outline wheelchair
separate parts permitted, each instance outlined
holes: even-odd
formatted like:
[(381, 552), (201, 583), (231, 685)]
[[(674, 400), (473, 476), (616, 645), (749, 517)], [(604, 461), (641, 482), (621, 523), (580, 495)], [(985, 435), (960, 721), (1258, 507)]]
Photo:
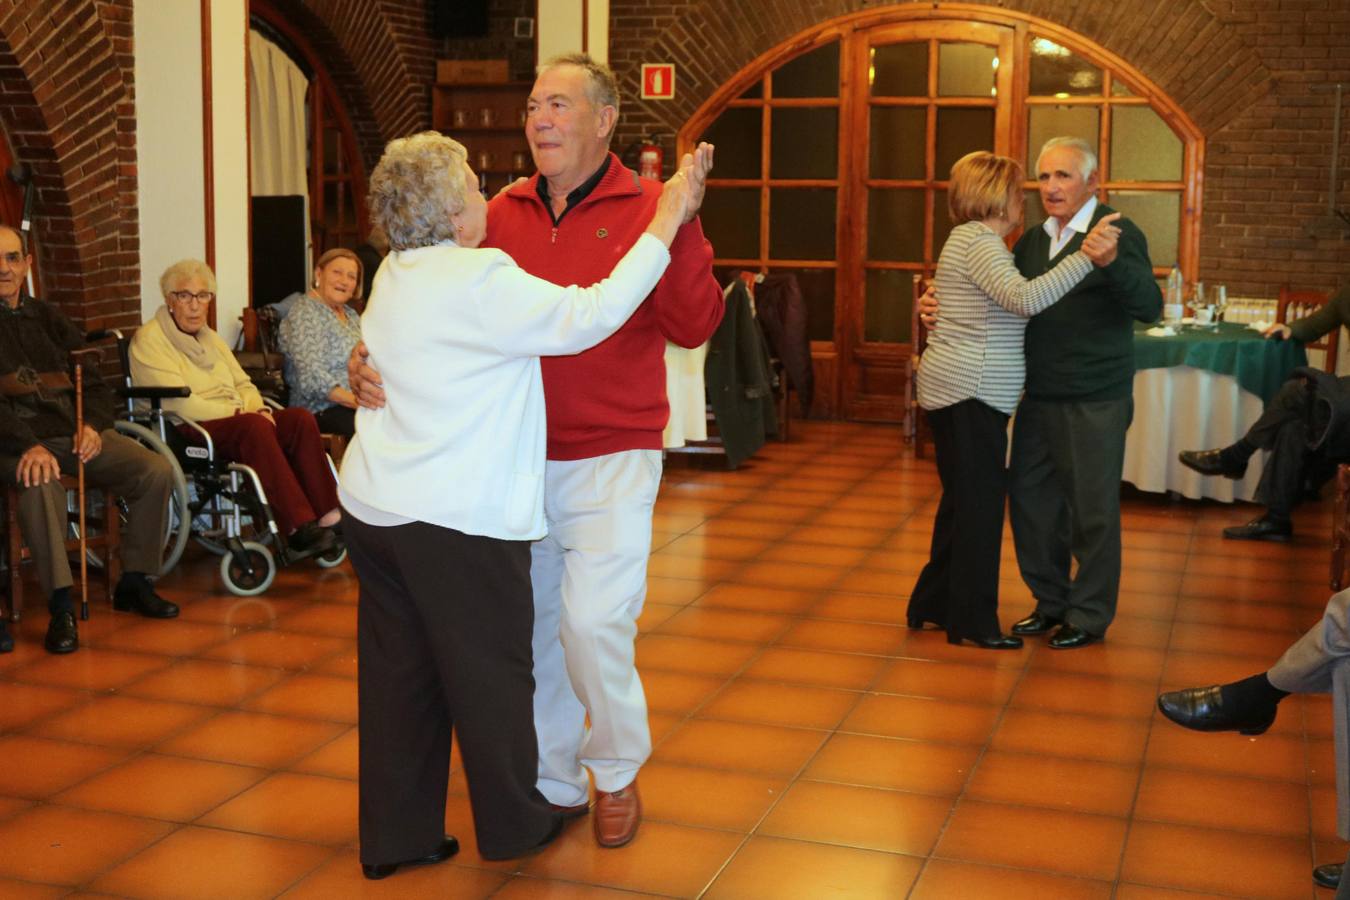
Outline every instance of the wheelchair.
[[(279, 529), (258, 474), (251, 466), (218, 459), (210, 434), (198, 422), (162, 409), (162, 400), (190, 396), (189, 387), (142, 387), (131, 384), (128, 338), (118, 329), (102, 329), (86, 334), (87, 344), (114, 338), (124, 382), (115, 389), (126, 400), (126, 411), (115, 421), (115, 429), (170, 461), (174, 474), (161, 575), (171, 570), (180, 559), (190, 538), (221, 558), (220, 575), (227, 590), (238, 596), (254, 596), (267, 591), (279, 568), (312, 556), (321, 568), (338, 567), (347, 557), (343, 543), (320, 554), (298, 554), (291, 551)], [(190, 440), (183, 431), (191, 432), (197, 440)]]

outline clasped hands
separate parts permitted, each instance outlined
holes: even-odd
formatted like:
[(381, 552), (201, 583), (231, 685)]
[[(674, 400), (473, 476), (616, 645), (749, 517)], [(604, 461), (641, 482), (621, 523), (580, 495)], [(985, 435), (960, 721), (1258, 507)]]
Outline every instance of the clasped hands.
[[(16, 479), (24, 488), (45, 484), (60, 477), (60, 465), (56, 456), (42, 444), (38, 443), (29, 448), (19, 459), (16, 471)], [(101, 452), (102, 443), (100, 434), (90, 426), (84, 425), (81, 430), (72, 440), (72, 450), (82, 463), (87, 463), (96, 457)]]

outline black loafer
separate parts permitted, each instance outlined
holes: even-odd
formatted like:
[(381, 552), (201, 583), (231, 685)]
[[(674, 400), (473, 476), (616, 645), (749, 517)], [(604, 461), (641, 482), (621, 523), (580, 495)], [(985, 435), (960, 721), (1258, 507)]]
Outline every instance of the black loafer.
[(310, 556), (323, 554), (334, 548), (338, 541), (337, 536), (332, 529), (320, 526), (313, 522), (309, 522), (298, 527), (288, 536), (287, 541), (288, 548), (295, 554), (303, 556)]
[(1089, 645), (1101, 640), (1103, 636), (1090, 633), (1071, 624), (1066, 623), (1059, 628), (1047, 643), (1051, 649), (1073, 649)]
[(1327, 864), (1314, 868), (1313, 873), (1313, 879), (1316, 884), (1323, 887), (1334, 889), (1339, 887), (1343, 868), (1343, 864)]
[(1277, 542), (1288, 542), (1292, 536), (1292, 525), (1288, 522), (1275, 519), (1266, 514), (1244, 525), (1227, 527), (1223, 530), (1223, 534), (1226, 539), (1240, 540), (1259, 540)]
[(152, 583), (143, 577), (138, 578), (124, 577), (119, 582), (114, 592), (113, 605), (116, 611), (130, 611), (149, 618), (165, 619), (178, 617), (180, 607), (155, 593)]
[(1239, 465), (1230, 460), (1225, 460), (1221, 449), (1214, 449), (1201, 451), (1183, 451), (1179, 453), (1179, 461), (1184, 465), (1193, 470), (1205, 475), (1214, 476), (1220, 475), (1235, 480), (1241, 480), (1245, 475), (1247, 466), (1245, 462)]
[(1044, 634), (1061, 625), (1062, 621), (1045, 615), (1037, 610), (1030, 615), (1014, 624), (1011, 628), (1012, 635), (1027, 636), (1034, 636)]
[(958, 645), (964, 640), (969, 642), (982, 649), (997, 650), (1015, 650), (1023, 647), (1023, 640), (1019, 637), (999, 634), (991, 637), (962, 636), (949, 634), (947, 640), (949, 644)]
[(438, 849), (433, 853), (421, 858), (385, 864), (362, 864), (362, 871), (365, 878), (371, 880), (378, 880), (383, 879), (395, 873), (400, 867), (426, 865), (439, 863), (455, 855), (459, 849), (459, 843), (455, 837), (447, 835)]
[(47, 651), (53, 654), (67, 654), (78, 650), (78, 631), (73, 611), (61, 611), (52, 615), (44, 641), (44, 645)]
[(1268, 714), (1243, 715), (1231, 710), (1225, 709), (1220, 686), (1214, 685), (1208, 687), (1187, 689), (1160, 694), (1157, 700), (1158, 709), (1167, 718), (1177, 724), (1192, 730), (1205, 732), (1236, 731), (1245, 735), (1257, 735), (1266, 732), (1274, 721), (1277, 708), (1272, 708)]

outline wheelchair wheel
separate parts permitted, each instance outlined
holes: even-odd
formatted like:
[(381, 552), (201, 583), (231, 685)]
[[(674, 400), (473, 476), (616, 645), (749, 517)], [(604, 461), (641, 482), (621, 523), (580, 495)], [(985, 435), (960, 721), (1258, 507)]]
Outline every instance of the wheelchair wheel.
[[(187, 484), (181, 466), (170, 450), (152, 430), (136, 422), (119, 420), (114, 423), (116, 431), (139, 442), (168, 461), (172, 470), (172, 483), (163, 549), (163, 561), (158, 574), (162, 575), (172, 570), (181, 557), (189, 537), (190, 525)], [(122, 502), (122, 514), (124, 522), (127, 514), (125, 503)]]
[(242, 543), (242, 552), (231, 551), (222, 558), (220, 568), (221, 576), (228, 590), (235, 595), (244, 596), (253, 596), (263, 592), (271, 585), (277, 570), (276, 563), (271, 551), (260, 543), (249, 541)]
[(338, 545), (324, 554), (315, 557), (316, 563), (322, 568), (327, 569), (336, 567), (342, 564), (347, 558), (347, 550), (344, 544), (340, 543)]

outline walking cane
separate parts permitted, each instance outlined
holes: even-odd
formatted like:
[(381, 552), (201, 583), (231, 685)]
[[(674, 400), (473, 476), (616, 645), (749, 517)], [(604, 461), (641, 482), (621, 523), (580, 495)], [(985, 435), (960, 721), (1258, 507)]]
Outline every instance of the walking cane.
[(80, 354), (72, 354), (74, 373), (75, 407), (75, 418), (78, 514), (81, 596), (81, 620), (89, 620), (88, 590), (88, 569), (87, 548), (84, 463), (82, 455), (83, 411), (82, 379), (83, 371)]

